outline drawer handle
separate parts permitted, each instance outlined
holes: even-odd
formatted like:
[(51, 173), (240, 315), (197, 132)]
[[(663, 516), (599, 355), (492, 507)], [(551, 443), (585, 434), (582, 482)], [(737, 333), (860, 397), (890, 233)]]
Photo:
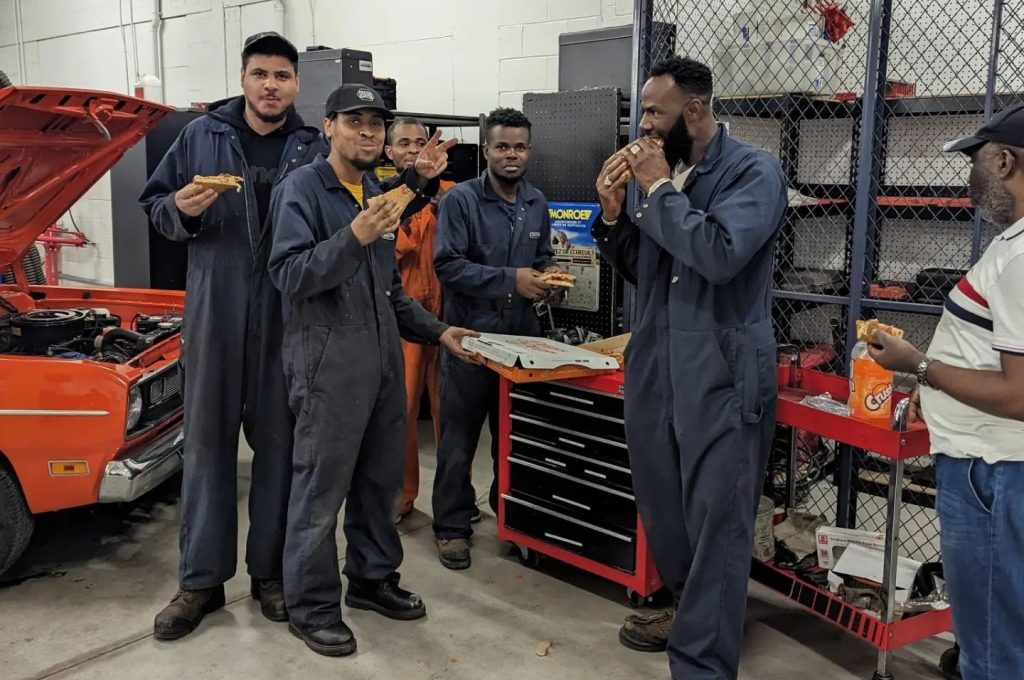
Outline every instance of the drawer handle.
[(583, 404), (592, 406), (596, 403), (594, 401), (574, 396), (559, 392), (552, 391), (548, 393), (550, 396), (559, 398)]
[(591, 511), (591, 507), (578, 502), (567, 499), (558, 495), (553, 494), (552, 499), (566, 504), (578, 507), (587, 511)]
[(569, 539), (546, 532), (544, 532), (544, 537), (555, 540), (581, 548), (584, 547), (582, 543)]
[(567, 466), (565, 463), (545, 457), (544, 461), (552, 465), (562, 468), (566, 468)]
[(576, 447), (585, 449), (587, 447), (583, 444), (572, 440), (567, 439), (563, 437), (557, 437), (558, 441), (562, 443), (570, 445)]
[(607, 476), (601, 473), (593, 471), (588, 469), (584, 469), (584, 473), (601, 479), (607, 479)]

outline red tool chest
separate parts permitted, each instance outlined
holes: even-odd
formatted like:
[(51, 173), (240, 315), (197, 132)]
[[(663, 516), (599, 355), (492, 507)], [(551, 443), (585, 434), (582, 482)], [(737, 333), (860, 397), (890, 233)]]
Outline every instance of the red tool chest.
[(625, 586), (630, 604), (638, 606), (663, 587), (648, 551), (646, 538), (638, 516), (633, 492), (623, 410), (624, 381), (622, 371), (585, 378), (515, 384), (503, 378), (501, 382), (500, 415), (498, 538), (517, 545), (522, 563), (534, 566), (543, 554)]

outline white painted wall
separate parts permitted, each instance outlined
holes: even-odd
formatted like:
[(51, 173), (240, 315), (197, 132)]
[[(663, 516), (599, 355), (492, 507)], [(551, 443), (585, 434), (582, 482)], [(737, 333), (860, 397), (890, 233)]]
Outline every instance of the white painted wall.
[[(632, 23), (632, 0), (391, 0), (381, 7), (351, 0), (163, 0), (164, 100), (178, 107), (239, 93), (239, 53), (244, 36), (271, 28), (286, 33), (300, 49), (315, 44), (363, 49), (373, 52), (375, 73), (397, 79), (399, 109), (473, 115), (500, 105), (521, 107), (523, 92), (556, 91), (559, 33)], [(131, 92), (137, 74), (153, 72), (151, 22), (154, 0), (0, 0), (0, 67), (17, 83), (69, 86)], [(966, 30), (922, 10), (928, 4), (920, 0), (895, 12), (890, 72), (918, 82), (922, 95), (983, 89), (983, 80), (965, 74), (979, 73), (988, 55), (983, 38), (987, 31), (966, 31), (972, 37), (972, 49), (957, 48), (951, 37)], [(734, 12), (748, 10), (769, 18), (784, 10), (773, 0), (721, 0), (709, 13), (705, 0), (679, 0), (674, 15), (654, 18), (679, 25), (678, 42), (690, 55), (713, 63), (717, 47), (735, 33)], [(109, 182), (105, 177), (72, 209), (76, 222), (95, 244), (82, 250), (63, 249), (62, 270), (75, 279), (110, 284), (113, 273)], [(845, 5), (857, 23), (850, 35), (854, 47), (842, 55), (835, 81), (836, 88), (859, 90), (863, 72), (868, 0), (849, 0)], [(972, 26), (988, 25), (992, 0), (963, 0), (956, 13)], [(1007, 41), (1002, 59), (1008, 64), (1024, 60), (1024, 48)], [(1024, 90), (1019, 78), (1000, 77), (1000, 90)], [(1023, 18), (1004, 30), (1004, 36), (1013, 36)], [(942, 68), (946, 64), (962, 64), (956, 71)], [(961, 62), (950, 53), (960, 49)]]
[[(398, 83), (398, 106), (404, 110), (471, 115), (502, 105), (521, 107), (522, 93), (557, 90), (558, 36), (561, 32), (632, 23), (632, 0), (433, 0), (391, 0), (385, 8), (344, 0), (163, 0), (164, 100), (177, 107), (239, 94), (239, 55), (243, 38), (262, 29), (282, 30), (300, 49), (315, 44), (371, 50), (377, 75), (395, 78)], [(137, 75), (154, 72), (151, 27), (153, 0), (20, 0), (22, 52), (19, 56), (15, 0), (0, 0), (0, 66), (16, 84), (55, 85), (132, 92)], [(70, 280), (108, 284), (113, 283), (112, 234), (109, 179), (105, 176), (72, 210), (72, 216), (93, 243), (82, 249), (63, 248), (60, 266)]]

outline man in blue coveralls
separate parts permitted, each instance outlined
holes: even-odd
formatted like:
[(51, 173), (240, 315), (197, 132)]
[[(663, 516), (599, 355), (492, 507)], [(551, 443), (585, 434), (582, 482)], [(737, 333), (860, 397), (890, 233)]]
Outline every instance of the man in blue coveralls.
[[(181, 365), (184, 382), (184, 463), (181, 503), (179, 591), (154, 620), (155, 639), (174, 640), (192, 632), (206, 614), (225, 606), (224, 584), (235, 574), (237, 555), (237, 462), (240, 425), (253, 451), (246, 558), (253, 597), (260, 601), (263, 615), (274, 622), (287, 620), (282, 584), (282, 556), (291, 467), (293, 421), (289, 411), (281, 361), (281, 300), (266, 274), (271, 229), (268, 218), (271, 190), (295, 169), (307, 163), (326, 147), (318, 129), (306, 126), (292, 105), (299, 88), (298, 51), (279, 33), (264, 32), (248, 37), (243, 46), (241, 80), (243, 95), (210, 104), (207, 114), (186, 125), (147, 183), (140, 200), (155, 229), (171, 240), (188, 242), (187, 299), (182, 337)], [(223, 173), (243, 177), (241, 191), (220, 193), (193, 183), (193, 176)]]
[[(541, 334), (540, 322), (532, 306), (534, 300), (549, 295), (553, 288), (542, 280), (542, 272), (561, 270), (554, 262), (547, 202), (543, 194), (524, 179), (530, 155), (531, 123), (522, 112), (502, 107), (491, 112), (485, 122), (485, 156), (488, 168), (479, 178), (459, 184), (448, 192), (440, 206), (434, 264), (443, 288), (445, 322), (483, 332), (537, 336)], [(494, 477), (488, 501), (493, 512), (497, 510), (498, 376), (483, 366), (465, 365), (445, 351), (442, 355), (441, 433), (433, 492), (434, 529), (441, 564), (450, 569), (466, 569), (472, 564), (469, 545), (475, 498), (469, 477), (485, 417), (489, 420)]]
[[(775, 241), (787, 204), (786, 186), (778, 161), (765, 152), (732, 138), (711, 114), (712, 77), (707, 65), (674, 56), (656, 65), (642, 92), (642, 137), (605, 162), (596, 183), (603, 214), (592, 230), (602, 254), (626, 280), (637, 286), (637, 305), (626, 360), (625, 415), (635, 495), (657, 568), (677, 602), (676, 612), (648, 618), (630, 617), (619, 634), (624, 645), (644, 651), (668, 650), (672, 677), (677, 680), (725, 680), (737, 677), (753, 539), (753, 525), (775, 425), (776, 345), (772, 327), (770, 291)], [(628, 169), (644, 195), (631, 216), (624, 213)]]
[(347, 607), (372, 610), (392, 619), (414, 620), (427, 614), (422, 599), (400, 587), (397, 569), (404, 555), (393, 515), (403, 482), (406, 405), (403, 358), (400, 340), (439, 343), (460, 359), (472, 357), (460, 345), (470, 331), (445, 325), (404, 292), (395, 259), (395, 235), (401, 220), (423, 209), (436, 194), (452, 140), (439, 146), (436, 132), (412, 165), (383, 188), (404, 187), (411, 201), (405, 206), (386, 197), (374, 200), (383, 190), (369, 174), (384, 148), (386, 120), (393, 117), (376, 89), (346, 83), (328, 97), (324, 129), (331, 151), (293, 174), (274, 191), (271, 207), (274, 229), (269, 265), (270, 277), (284, 296), (284, 367), (296, 429), (284, 564), (284, 584), (290, 631), (316, 653), (339, 657), (356, 651), (356, 638), (342, 620), (341, 593), (335, 532), (340, 508), (345, 504)]

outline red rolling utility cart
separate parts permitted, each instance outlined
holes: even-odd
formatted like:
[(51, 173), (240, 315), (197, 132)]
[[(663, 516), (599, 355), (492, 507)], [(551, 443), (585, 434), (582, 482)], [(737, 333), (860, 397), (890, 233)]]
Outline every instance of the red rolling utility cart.
[(853, 606), (837, 595), (798, 578), (794, 572), (781, 569), (771, 562), (753, 562), (752, 578), (798, 603), (820, 617), (873, 645), (879, 652), (874, 680), (892, 680), (890, 658), (892, 650), (952, 630), (951, 608), (903, 614), (896, 602), (896, 579), (904, 498), (912, 484), (904, 475), (906, 461), (929, 454), (929, 436), (924, 424), (907, 424), (908, 399), (906, 394), (893, 393), (893, 422), (869, 422), (816, 409), (801, 402), (806, 396), (828, 393), (840, 401), (847, 401), (850, 385), (846, 378), (800, 367), (792, 361), (779, 369), (778, 424), (790, 427), (789, 478), (791, 485), (796, 476), (798, 432), (811, 433), (832, 441), (876, 454), (888, 462), (888, 472), (877, 481), (886, 488), (883, 584), (881, 588), (882, 610), (879, 616)]
[(522, 563), (534, 567), (543, 554), (625, 586), (629, 603), (635, 607), (644, 603), (663, 586), (649, 553), (646, 537), (638, 516), (632, 486), (629, 457), (625, 440), (623, 402), (624, 383), (622, 371), (549, 382), (514, 383), (506, 378), (501, 378), (500, 415), (498, 538), (517, 545)]

